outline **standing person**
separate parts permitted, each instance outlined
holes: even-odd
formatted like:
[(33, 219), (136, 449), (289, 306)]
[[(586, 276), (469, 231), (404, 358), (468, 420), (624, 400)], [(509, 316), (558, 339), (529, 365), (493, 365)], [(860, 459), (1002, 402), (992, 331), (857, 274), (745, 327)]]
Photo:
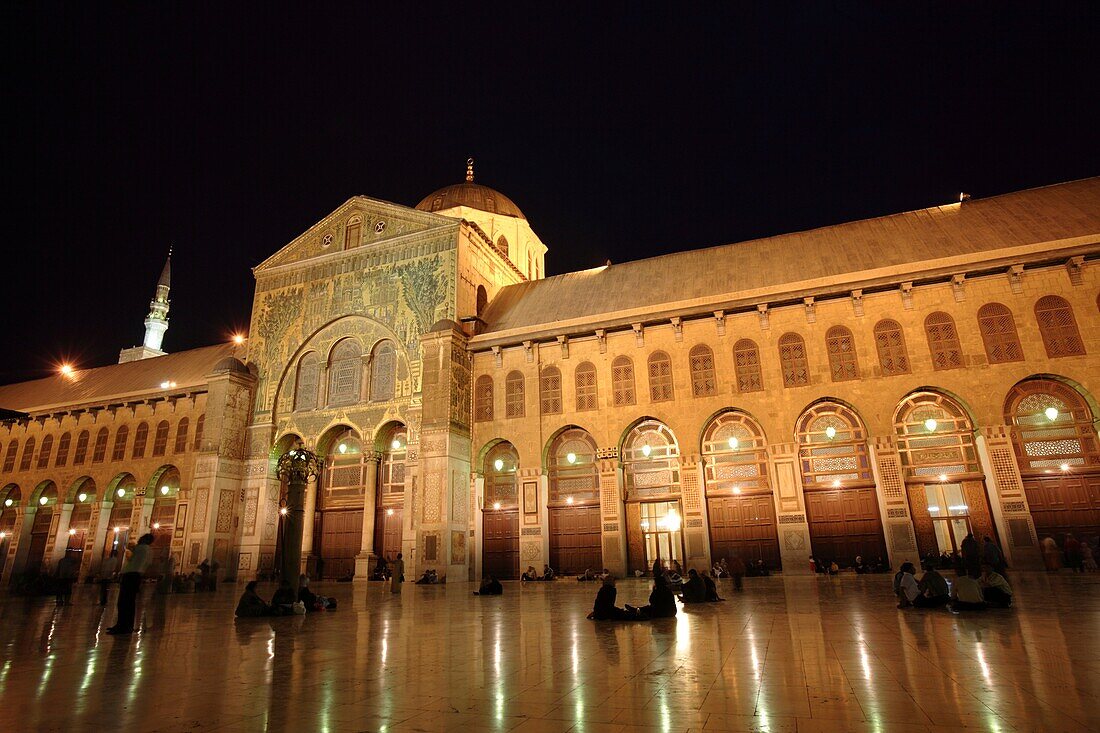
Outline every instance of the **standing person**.
[(1003, 553), (990, 536), (985, 535), (982, 551), (982, 562), (987, 565), (991, 566), (997, 573), (1003, 574), (1007, 566), (1004, 559)]
[(401, 586), (404, 579), (403, 573), (404, 571), (403, 553), (398, 553), (392, 567), (391, 582), (391, 594), (401, 594)]
[(728, 566), (729, 572), (733, 579), (735, 591), (743, 591), (743, 578), (746, 572), (746, 567), (744, 562), (739, 555), (735, 554)]
[(1087, 540), (1081, 540), (1082, 567), (1084, 572), (1095, 572), (1099, 569), (1091, 546)]
[(63, 558), (58, 562), (57, 572), (56, 605), (71, 605), (72, 586), (76, 580), (79, 571), (80, 561), (72, 554), (67, 552)]
[(151, 547), (155, 536), (151, 533), (146, 533), (140, 537), (130, 557), (122, 567), (119, 584), (116, 625), (107, 629), (107, 633), (117, 635), (133, 634), (137, 598), (142, 578), (152, 559)]
[(981, 549), (979, 543), (972, 533), (968, 533), (966, 537), (961, 544), (962, 555), (964, 567), (967, 574), (975, 578), (980, 575), (981, 555)]
[(1044, 560), (1045, 569), (1050, 572), (1058, 571), (1062, 567), (1061, 554), (1058, 549), (1057, 544), (1053, 537), (1049, 535), (1041, 540), (1042, 552)]
[(1082, 572), (1082, 564), (1081, 543), (1076, 539), (1072, 533), (1068, 533), (1064, 542), (1064, 549), (1067, 566), (1075, 572)]

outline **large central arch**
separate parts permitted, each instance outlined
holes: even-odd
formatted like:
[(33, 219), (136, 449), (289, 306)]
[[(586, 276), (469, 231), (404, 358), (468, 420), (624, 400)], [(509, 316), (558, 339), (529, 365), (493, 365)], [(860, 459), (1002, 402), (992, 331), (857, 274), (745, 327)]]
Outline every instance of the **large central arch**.
[(602, 567), (602, 533), (599, 496), (599, 473), (596, 442), (588, 431), (576, 426), (567, 426), (554, 435), (548, 444), (545, 460), (549, 486), (548, 505), (550, 564), (559, 574), (579, 574), (588, 569), (597, 570)]
[(651, 418), (642, 418), (625, 433), (620, 449), (626, 493), (627, 544), (629, 569), (633, 572), (649, 570), (655, 561), (683, 563), (685, 555), (682, 525), (684, 513), (680, 499), (681, 454), (678, 441), (670, 428), (661, 421)]

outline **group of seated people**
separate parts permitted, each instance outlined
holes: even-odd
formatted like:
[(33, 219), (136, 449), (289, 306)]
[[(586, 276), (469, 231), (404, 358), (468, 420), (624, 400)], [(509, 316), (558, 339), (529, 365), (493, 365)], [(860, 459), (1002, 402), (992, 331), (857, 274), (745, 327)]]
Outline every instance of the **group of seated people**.
[(588, 567), (577, 579), (580, 582), (603, 580), (610, 576), (610, 572), (606, 567), (600, 571), (595, 571)]
[[(889, 564), (879, 557), (873, 561), (865, 560), (861, 555), (857, 555), (850, 567), (858, 574), (889, 572)], [(844, 567), (835, 560), (831, 560), (809, 557), (810, 569), (819, 574), (837, 575)]]
[(682, 600), (686, 604), (724, 601), (718, 595), (715, 580), (704, 573), (700, 574), (693, 568), (688, 571), (688, 578), (682, 585)]
[(376, 565), (369, 578), (372, 581), (382, 581), (389, 580), (392, 574), (389, 564), (385, 557), (379, 556)]
[(445, 578), (441, 578), (434, 569), (427, 569), (418, 580), (414, 581), (414, 584), (421, 585), (438, 584), (445, 583)]
[(288, 582), (283, 581), (275, 592), (269, 604), (257, 592), (258, 581), (251, 581), (247, 584), (235, 610), (235, 615), (240, 618), (302, 614), (310, 612), (336, 609), (337, 604), (335, 599), (314, 594), (309, 588), (308, 576), (300, 575), (297, 596)]
[(503, 586), (493, 575), (487, 574), (480, 585), (479, 590), (474, 592), (474, 595), (486, 596), (487, 595), (503, 595)]
[(894, 579), (894, 591), (899, 600), (898, 608), (929, 608), (949, 606), (952, 611), (983, 610), (990, 607), (1007, 608), (1011, 605), (1013, 592), (1007, 580), (990, 565), (983, 565), (980, 576), (965, 573), (959, 574), (950, 586), (946, 578), (938, 572), (934, 563), (925, 563), (925, 573), (919, 581), (915, 578), (915, 566), (908, 562), (903, 564)]
[(533, 566), (529, 566), (521, 575), (521, 581), (551, 581), (555, 579), (556, 575), (555, 571), (548, 565), (544, 565), (544, 569), (541, 575), (538, 574)]
[(654, 585), (647, 605), (639, 608), (628, 604), (621, 608), (616, 606), (617, 591), (614, 577), (610, 575), (603, 579), (603, 584), (597, 594), (592, 612), (587, 616), (589, 620), (610, 621), (635, 621), (674, 617), (676, 613), (675, 597), (667, 578), (661, 573), (654, 578)]

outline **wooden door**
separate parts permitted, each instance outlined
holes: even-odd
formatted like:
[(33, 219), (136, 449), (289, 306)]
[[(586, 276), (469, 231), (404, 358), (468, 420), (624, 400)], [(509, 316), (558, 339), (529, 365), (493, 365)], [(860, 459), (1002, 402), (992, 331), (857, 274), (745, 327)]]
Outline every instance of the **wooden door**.
[(812, 555), (816, 559), (828, 562), (834, 561), (842, 567), (851, 567), (857, 554), (867, 561), (887, 557), (883, 531), (874, 488), (844, 488), (833, 490), (814, 490), (805, 492), (807, 516), (811, 538)]
[(47, 564), (48, 560), (45, 556), (53, 514), (53, 509), (49, 505), (39, 508), (34, 517), (31, 533), (31, 539), (24, 572), (28, 576), (51, 571)]
[(643, 531), (641, 525), (641, 504), (636, 502), (628, 502), (625, 506), (626, 525), (628, 560), (628, 572), (633, 573), (640, 571), (647, 574), (651, 571), (646, 562), (645, 543)]
[[(602, 569), (602, 537), (600, 507), (596, 506), (557, 507), (549, 509), (550, 544), (550, 565), (558, 573), (564, 575), (577, 575), (590, 568), (595, 571)], [(535, 568), (541, 573), (542, 568)]]
[(1095, 475), (1028, 477), (1023, 480), (1031, 514), (1035, 522), (1037, 533), (1040, 539), (1050, 535), (1061, 546), (1067, 533), (1072, 533), (1079, 539), (1088, 539), (1094, 544), (1100, 529), (1100, 476)]
[(73, 556), (79, 561), (82, 557), (91, 518), (91, 506), (87, 504), (78, 504), (70, 515), (69, 534), (65, 552), (66, 556)]
[(374, 551), (376, 555), (383, 557), (389, 562), (396, 560), (396, 556), (401, 550), (402, 542), (403, 508), (400, 506), (380, 507), (376, 510), (374, 544)]
[(336, 579), (354, 575), (355, 567), (355, 558), (361, 550), (363, 510), (321, 511), (320, 577), (324, 579)]
[(483, 575), (489, 574), (498, 579), (514, 579), (519, 577), (519, 518), (518, 509), (489, 511), (483, 513)]
[(746, 563), (762, 559), (770, 569), (781, 569), (781, 562), (773, 498), (771, 494), (713, 497), (708, 498), (708, 518), (710, 526), (711, 554), (714, 563), (723, 558), (728, 560), (738, 554)]
[(176, 512), (176, 502), (172, 499), (159, 499), (154, 505), (151, 517), (151, 531), (154, 536), (154, 542), (152, 547), (154, 564), (157, 572), (165, 572), (167, 568), (167, 563), (170, 552)]

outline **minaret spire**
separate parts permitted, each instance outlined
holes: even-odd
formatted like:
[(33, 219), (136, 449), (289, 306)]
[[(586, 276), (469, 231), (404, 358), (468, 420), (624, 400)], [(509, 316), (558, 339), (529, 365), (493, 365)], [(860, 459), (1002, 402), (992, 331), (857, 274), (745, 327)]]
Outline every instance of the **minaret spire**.
[(474, 160), (472, 157), (467, 160), (466, 176), (465, 177), (466, 182), (474, 182)]
[(168, 296), (170, 289), (172, 249), (170, 245), (166, 261), (156, 287), (154, 296), (150, 303), (150, 309), (145, 321), (146, 332), (143, 344), (145, 348), (160, 352), (164, 334), (168, 327), (168, 314), (170, 303)]

